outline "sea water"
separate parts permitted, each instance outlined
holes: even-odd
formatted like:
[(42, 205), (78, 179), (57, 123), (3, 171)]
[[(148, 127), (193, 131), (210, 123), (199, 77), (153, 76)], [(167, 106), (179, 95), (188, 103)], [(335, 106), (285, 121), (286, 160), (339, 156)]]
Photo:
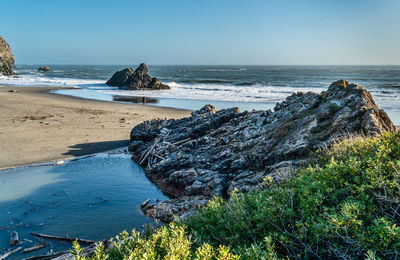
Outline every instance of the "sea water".
[[(29, 167), (23, 167), (0, 171), (0, 255), (8, 249), (11, 231), (17, 231), (21, 241), (19, 245), (25, 248), (42, 242), (29, 233), (33, 232), (61, 236), (75, 237), (93, 240), (102, 240), (111, 238), (124, 230), (130, 231), (134, 228), (142, 231), (145, 224), (157, 224), (142, 213), (140, 206), (146, 199), (157, 200), (165, 200), (166, 198), (157, 187), (146, 178), (140, 166), (132, 161), (129, 154), (110, 152), (66, 162), (61, 165), (56, 165)], [(67, 250), (71, 247), (70, 243), (47, 240), (51, 242), (48, 247), (26, 255), (19, 253), (9, 259), (16, 259), (58, 251)]]
[(139, 65), (52, 65), (52, 72), (37, 72), (38, 65), (17, 65), (15, 69), (19, 77), (0, 77), (0, 84), (5, 84), (19, 86), (48, 86), (69, 87), (76, 88), (72, 90), (60, 90), (56, 93), (80, 97), (111, 101), (115, 95), (130, 96), (145, 96), (159, 99), (158, 103), (148, 105), (165, 106), (193, 110), (201, 108), (204, 104), (213, 104), (218, 109), (230, 107), (238, 107), (242, 110), (264, 110), (273, 108), (275, 104), (295, 92), (305, 92), (312, 91), (318, 93), (327, 89), (330, 83), (339, 79), (344, 79), (362, 86), (372, 93), (373, 97), (380, 107), (385, 109), (395, 124), (400, 125), (400, 66), (152, 66), (148, 66), (150, 75), (158, 77), (162, 82), (167, 84), (172, 88), (168, 90), (152, 91), (139, 91), (123, 90), (116, 87), (107, 86), (105, 82), (117, 71), (127, 67), (135, 68)]

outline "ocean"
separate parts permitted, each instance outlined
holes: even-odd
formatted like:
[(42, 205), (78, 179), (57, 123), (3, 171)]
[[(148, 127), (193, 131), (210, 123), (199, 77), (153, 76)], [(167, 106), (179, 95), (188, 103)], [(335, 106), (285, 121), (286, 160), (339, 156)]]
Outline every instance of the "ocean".
[(18, 76), (12, 78), (0, 76), (0, 84), (20, 86), (53, 86), (75, 88), (55, 91), (60, 94), (109, 101), (113, 101), (115, 96), (143, 96), (157, 98), (157, 103), (148, 104), (193, 110), (201, 108), (205, 104), (213, 104), (218, 109), (237, 106), (242, 110), (259, 110), (272, 109), (276, 103), (281, 101), (294, 92), (320, 92), (327, 89), (330, 83), (339, 79), (343, 79), (361, 85), (371, 92), (378, 105), (386, 110), (396, 125), (400, 125), (400, 66), (175, 66), (169, 65), (161, 66), (148, 66), (150, 76), (157, 77), (164, 83), (170, 86), (171, 90), (151, 91), (136, 91), (124, 90), (105, 85), (106, 80), (110, 78), (115, 72), (126, 67), (136, 68), (138, 65), (51, 65), (52, 72), (37, 72), (38, 65), (18, 65), (14, 68)]

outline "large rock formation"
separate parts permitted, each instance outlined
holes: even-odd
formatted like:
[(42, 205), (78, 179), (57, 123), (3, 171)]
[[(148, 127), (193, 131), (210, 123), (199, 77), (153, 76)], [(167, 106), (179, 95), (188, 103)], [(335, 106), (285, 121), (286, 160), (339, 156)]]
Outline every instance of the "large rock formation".
[(131, 68), (126, 68), (122, 70), (115, 73), (106, 83), (108, 85), (135, 90), (151, 90), (170, 89), (170, 87), (161, 83), (156, 77), (151, 78), (148, 73), (147, 67), (143, 62), (135, 71)]
[(143, 206), (143, 210), (152, 217), (166, 221), (172, 220), (173, 215), (184, 216), (191, 213), (197, 207), (204, 204), (214, 195), (226, 197), (235, 189), (243, 192), (265, 185), (266, 178), (273, 182), (278, 182), (289, 177), (296, 168), (306, 163), (310, 152), (350, 135), (374, 135), (386, 131), (395, 131), (395, 127), (385, 112), (378, 108), (369, 92), (356, 85), (341, 80), (331, 84), (326, 92), (318, 93), (295, 93), (282, 102), (277, 104), (274, 110), (247, 112), (240, 113), (238, 108), (225, 109), (217, 112), (210, 104), (193, 113), (191, 117), (175, 120), (155, 120), (143, 122), (132, 129), (129, 149), (133, 154), (133, 159), (146, 167), (146, 174), (164, 192), (174, 198), (156, 205), (148, 204)]
[(15, 60), (10, 47), (6, 41), (0, 36), (0, 75), (10, 75), (14, 73), (13, 68), (14, 70), (14, 64)]

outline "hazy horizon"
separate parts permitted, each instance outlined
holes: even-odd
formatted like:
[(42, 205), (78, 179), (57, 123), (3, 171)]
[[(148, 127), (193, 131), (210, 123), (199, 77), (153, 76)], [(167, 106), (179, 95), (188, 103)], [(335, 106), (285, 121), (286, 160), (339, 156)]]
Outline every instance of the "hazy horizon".
[[(284, 67), (289, 66), (294, 66), (292, 67), (301, 66), (309, 67), (318, 66), (324, 67), (333, 66), (340, 66), (347, 67), (356, 66), (360, 66), (391, 67), (396, 67), (400, 66), (400, 62), (399, 64), (156, 64), (144, 63), (148, 66), (252, 66), (256, 67), (269, 66), (275, 66), (279, 67), (280, 66)], [(48, 63), (44, 64), (45, 63), (38, 63), (34, 64), (34, 63), (29, 64), (25, 63), (15, 63), (16, 66), (42, 66), (46, 65), (51, 66), (133, 66), (138, 65), (143, 62), (127, 64), (86, 64), (82, 63), (80, 64), (68, 63), (70, 64), (64, 63), (56, 63), (52, 64)]]
[(168, 1), (132, 1), (122, 0), (110, 2), (105, 0), (91, 1), (72, 1), (28, 0), (12, 1), (0, 0), (0, 8), (8, 11), (1, 14), (0, 23), (4, 25), (0, 33), (11, 46), (16, 59), (16, 64), (85, 65), (112, 65), (144, 63), (154, 65), (301, 65), (307, 66), (334, 65), (400, 65), (400, 35), (398, 31), (400, 24), (400, 1), (390, 0), (319, 1), (315, 0), (279, 0), (245, 2), (240, 0), (218, 1), (205, 0), (200, 2), (178, 0)]

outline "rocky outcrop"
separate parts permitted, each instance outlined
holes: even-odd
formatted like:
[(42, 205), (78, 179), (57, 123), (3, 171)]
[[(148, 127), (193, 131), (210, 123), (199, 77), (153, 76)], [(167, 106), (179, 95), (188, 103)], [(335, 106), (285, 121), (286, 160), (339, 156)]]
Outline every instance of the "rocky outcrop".
[(8, 43), (0, 36), (0, 75), (10, 75), (14, 73), (13, 68), (14, 70), (14, 64), (15, 60), (10, 47)]
[(153, 205), (146, 205), (145, 211), (148, 215), (166, 222), (171, 221), (174, 215), (186, 216), (200, 205), (204, 205), (212, 196), (221, 196), (228, 198), (233, 189), (243, 192), (266, 185), (266, 180), (275, 183), (288, 178), (296, 168), (306, 163), (310, 152), (350, 135), (374, 135), (386, 131), (395, 131), (395, 127), (385, 112), (378, 108), (369, 92), (356, 85), (341, 80), (331, 84), (327, 91), (318, 94), (310, 92), (294, 94), (275, 106), (274, 110), (247, 112), (240, 112), (238, 108), (233, 108), (216, 111), (213, 106), (207, 105), (200, 110), (193, 112), (191, 117), (175, 120), (155, 120), (143, 122), (132, 129), (129, 149), (133, 155), (133, 159), (146, 168), (146, 174), (164, 192), (170, 195), (172, 199)]
[(51, 68), (48, 66), (40, 66), (38, 69), (39, 72), (46, 72), (51, 71)]
[(160, 80), (155, 77), (149, 77), (147, 66), (143, 63), (135, 70), (131, 68), (126, 68), (122, 70), (115, 73), (106, 83), (107, 85), (134, 90), (153, 90), (170, 89), (170, 87), (161, 83)]

